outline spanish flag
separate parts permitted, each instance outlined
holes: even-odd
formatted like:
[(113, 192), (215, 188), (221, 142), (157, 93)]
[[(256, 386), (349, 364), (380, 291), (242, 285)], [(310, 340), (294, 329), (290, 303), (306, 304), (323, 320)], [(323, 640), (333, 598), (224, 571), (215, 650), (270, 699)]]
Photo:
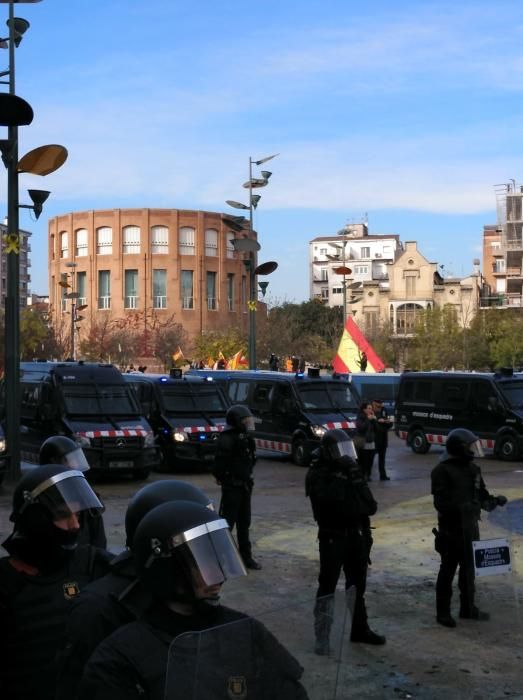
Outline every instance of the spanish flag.
[(240, 350), (227, 362), (227, 369), (236, 369), (247, 366), (248, 363), (244, 355), (242, 350)]
[(348, 316), (336, 356), (333, 362), (333, 368), (336, 373), (346, 373), (364, 371), (371, 373), (380, 372), (384, 370), (385, 366), (352, 318)]
[(184, 355), (179, 345), (178, 348), (172, 355), (172, 358), (174, 362), (184, 359)]

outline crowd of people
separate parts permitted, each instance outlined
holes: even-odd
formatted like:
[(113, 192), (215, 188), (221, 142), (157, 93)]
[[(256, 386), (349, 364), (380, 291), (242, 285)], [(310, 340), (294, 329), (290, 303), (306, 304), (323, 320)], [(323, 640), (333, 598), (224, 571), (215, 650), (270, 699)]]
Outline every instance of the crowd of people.
[[(42, 446), (40, 466), (25, 474), (12, 492), (12, 534), (2, 543), (7, 555), (0, 559), (0, 609), (2, 624), (0, 663), (0, 697), (4, 700), (128, 700), (144, 698), (163, 700), (168, 685), (176, 686), (176, 697), (187, 697), (194, 681), (190, 662), (202, 649), (197, 636), (209, 629), (220, 630), (216, 644), (205, 644), (205, 662), (197, 667), (201, 698), (239, 697), (256, 687), (250, 697), (306, 700), (302, 666), (261, 623), (219, 603), (221, 590), (228, 580), (262, 568), (253, 555), (250, 531), (256, 448), (250, 433), (254, 418), (246, 406), (233, 406), (227, 412), (227, 428), (220, 435), (213, 473), (223, 492), (218, 513), (205, 493), (191, 484), (173, 479), (155, 481), (141, 488), (129, 502), (125, 518), (126, 550), (117, 557), (107, 552), (102, 503), (84, 476), (89, 465), (75, 442), (57, 435)], [(390, 421), (378, 402), (362, 405), (357, 424), (358, 441), (339, 428), (325, 431), (305, 478), (305, 491), (318, 527), (319, 569), (316, 605), (313, 612), (314, 652), (320, 656), (329, 656), (336, 586), (342, 570), (352, 614), (350, 640), (355, 643), (383, 646), (387, 639), (369, 626), (365, 594), (368, 569), (373, 541), (371, 519), (379, 507), (369, 487), (373, 456), (378, 453), (380, 478), (385, 478), (386, 437)], [(480, 440), (468, 430), (456, 429), (449, 434), (444, 457), (432, 472), (432, 491), (438, 518), (435, 547), (442, 559), (436, 586), (436, 622), (448, 628), (457, 626), (451, 610), (452, 582), (459, 567), (460, 618), (481, 621), (489, 616), (475, 605), (472, 541), (478, 538), (480, 511), (505, 505), (507, 498), (489, 494), (474, 458), (481, 456)], [(177, 643), (183, 664), (169, 664)]]

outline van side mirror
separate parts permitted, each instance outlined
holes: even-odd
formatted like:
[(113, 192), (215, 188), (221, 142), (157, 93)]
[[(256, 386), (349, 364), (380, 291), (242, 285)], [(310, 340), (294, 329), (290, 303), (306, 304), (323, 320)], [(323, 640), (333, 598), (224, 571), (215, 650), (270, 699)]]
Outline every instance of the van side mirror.
[(493, 412), (497, 413), (501, 413), (503, 412), (503, 408), (498, 398), (494, 396), (488, 398), (488, 409)]

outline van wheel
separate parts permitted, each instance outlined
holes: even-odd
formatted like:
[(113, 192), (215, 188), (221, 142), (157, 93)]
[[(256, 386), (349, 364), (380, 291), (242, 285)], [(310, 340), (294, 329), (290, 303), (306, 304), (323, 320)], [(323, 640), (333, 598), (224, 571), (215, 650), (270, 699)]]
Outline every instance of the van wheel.
[(293, 442), (292, 449), (292, 459), (295, 464), (299, 466), (309, 466), (311, 457), (309, 449), (307, 447), (305, 439), (298, 438)]
[(413, 452), (417, 454), (425, 454), (430, 450), (430, 445), (428, 442), (424, 433), (421, 429), (417, 429), (412, 431), (409, 437), (409, 443)]
[(503, 460), (509, 461), (517, 459), (519, 455), (519, 451), (517, 441), (515, 437), (509, 434), (508, 434), (501, 437), (496, 445), (496, 454)]

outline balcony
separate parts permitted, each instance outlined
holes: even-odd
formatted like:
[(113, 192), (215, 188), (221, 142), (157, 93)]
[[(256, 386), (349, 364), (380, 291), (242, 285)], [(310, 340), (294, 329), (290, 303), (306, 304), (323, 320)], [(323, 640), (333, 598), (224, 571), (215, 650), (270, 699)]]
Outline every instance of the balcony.
[(514, 278), (518, 278), (522, 277), (522, 271), (521, 267), (507, 267), (506, 272), (506, 277), (509, 278), (509, 277)]

